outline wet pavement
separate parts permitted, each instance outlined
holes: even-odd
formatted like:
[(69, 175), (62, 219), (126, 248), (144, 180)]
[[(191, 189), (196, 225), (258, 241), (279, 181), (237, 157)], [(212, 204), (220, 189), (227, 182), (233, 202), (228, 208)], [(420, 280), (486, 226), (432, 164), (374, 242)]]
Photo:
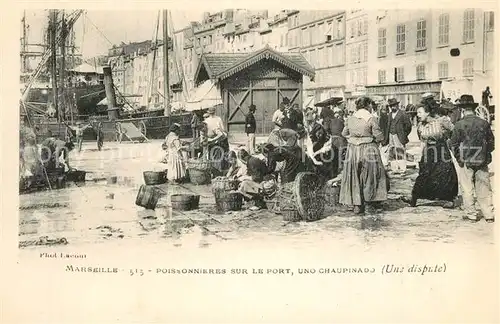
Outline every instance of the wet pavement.
[[(460, 209), (442, 209), (442, 202), (419, 201), (418, 207), (412, 208), (400, 200), (400, 196), (409, 194), (418, 171), (413, 167), (405, 177), (392, 177), (389, 200), (384, 203), (384, 211), (376, 216), (357, 216), (340, 206), (328, 207), (322, 220), (308, 223), (284, 223), (282, 216), (266, 210), (258, 211), (246, 210), (223, 214), (215, 212), (214, 199), (209, 186), (179, 185), (168, 184), (163, 186), (168, 193), (198, 193), (201, 197), (199, 210), (183, 212), (173, 211), (167, 195), (163, 195), (154, 211), (135, 206), (135, 200), (139, 187), (143, 183), (142, 172), (159, 168), (157, 162), (161, 140), (143, 144), (121, 143), (106, 143), (102, 152), (97, 151), (94, 143), (84, 143), (83, 152), (73, 152), (71, 157), (72, 167), (89, 172), (85, 183), (69, 183), (65, 189), (20, 195), (19, 246), (30, 248), (51, 245), (62, 245), (81, 246), (89, 244), (137, 244), (141, 243), (152, 244), (164, 243), (170, 246), (186, 246), (209, 247), (216, 244), (229, 244), (233, 241), (288, 242), (293, 245), (312, 246), (319, 240), (332, 240), (346, 246), (385, 244), (389, 241), (412, 246), (427, 243), (490, 246), (494, 244), (494, 226), (481, 221), (475, 224), (467, 223), (461, 220), (463, 213)], [(418, 152), (416, 141), (410, 147), (410, 151)], [(117, 184), (108, 181), (110, 176), (117, 176)]]

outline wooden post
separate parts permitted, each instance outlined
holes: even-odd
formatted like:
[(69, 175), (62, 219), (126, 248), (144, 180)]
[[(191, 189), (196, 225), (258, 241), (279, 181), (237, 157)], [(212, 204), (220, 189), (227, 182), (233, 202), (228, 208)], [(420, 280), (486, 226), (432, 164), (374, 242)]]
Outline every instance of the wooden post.
[(114, 85), (113, 83), (111, 67), (107, 66), (108, 67), (103, 67), (104, 81), (106, 95), (108, 108), (107, 110), (108, 114), (108, 118), (112, 121), (117, 119), (118, 117), (118, 109), (116, 103), (116, 97), (114, 89)]

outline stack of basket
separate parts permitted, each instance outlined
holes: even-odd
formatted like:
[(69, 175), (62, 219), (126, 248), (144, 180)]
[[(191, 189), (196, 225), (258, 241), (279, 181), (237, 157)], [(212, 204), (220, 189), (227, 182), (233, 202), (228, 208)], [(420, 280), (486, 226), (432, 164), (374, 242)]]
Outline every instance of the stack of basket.
[(190, 180), (192, 184), (200, 185), (209, 184), (211, 179), (211, 169), (212, 169), (210, 161), (203, 159), (189, 159), (187, 162), (187, 168)]
[(218, 177), (212, 180), (212, 193), (214, 194), (216, 205), (217, 210), (225, 212), (228, 211), (237, 211), (241, 210), (243, 203), (243, 197), (238, 190), (239, 181), (225, 177)]

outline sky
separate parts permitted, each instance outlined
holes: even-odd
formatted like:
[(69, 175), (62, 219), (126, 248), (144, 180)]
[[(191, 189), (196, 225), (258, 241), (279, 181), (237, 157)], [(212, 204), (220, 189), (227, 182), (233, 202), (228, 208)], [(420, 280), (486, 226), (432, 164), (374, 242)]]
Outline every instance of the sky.
[[(82, 15), (75, 25), (76, 41), (76, 45), (81, 48), (80, 51), (85, 58), (93, 57), (97, 55), (106, 54), (108, 49), (114, 44), (120, 44), (122, 41), (126, 43), (136, 41), (141, 41), (149, 39), (153, 39), (158, 12), (158, 10), (138, 11), (106, 11), (104, 10), (96, 11), (86, 10), (85, 19)], [(43, 43), (43, 31), (47, 23), (48, 11), (44, 10), (26, 10), (26, 22), (30, 26), (28, 39), (32, 43)], [(200, 21), (203, 15), (203, 10), (198, 10), (191, 8), (186, 11), (171, 10), (171, 13), (174, 29), (180, 29), (187, 26), (190, 21)], [(162, 26), (160, 21), (159, 38), (162, 38)]]

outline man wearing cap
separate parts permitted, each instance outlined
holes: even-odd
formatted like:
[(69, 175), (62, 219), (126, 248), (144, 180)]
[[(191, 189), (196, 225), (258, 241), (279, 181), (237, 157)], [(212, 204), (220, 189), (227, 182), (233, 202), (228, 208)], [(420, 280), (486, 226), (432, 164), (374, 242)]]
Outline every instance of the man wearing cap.
[(449, 145), (458, 163), (459, 183), (461, 188), (463, 200), (463, 208), (466, 214), (463, 219), (473, 222), (479, 221), (478, 213), (474, 207), (474, 193), (484, 218), (489, 223), (494, 222), (494, 210), (492, 200), (492, 193), (488, 166), (492, 160), (492, 153), (494, 150), (494, 136), (489, 123), (481, 118), (475, 115), (475, 108), (479, 105), (474, 100), (472, 95), (461, 95), (458, 105), (463, 111), (464, 117), (456, 123), (450, 140)]
[(384, 146), (388, 144), (389, 146), (389, 158), (391, 170), (396, 173), (406, 173), (406, 145), (409, 141), (408, 137), (412, 128), (412, 124), (406, 113), (399, 109), (399, 102), (394, 98), (390, 98), (388, 101), (388, 106), (391, 111), (388, 117), (388, 124), (384, 136)]
[(245, 131), (247, 135), (247, 148), (250, 155), (253, 155), (255, 152), (255, 140), (256, 122), (254, 114), (256, 110), (256, 106), (252, 103), (249, 107), (249, 111), (245, 119)]

